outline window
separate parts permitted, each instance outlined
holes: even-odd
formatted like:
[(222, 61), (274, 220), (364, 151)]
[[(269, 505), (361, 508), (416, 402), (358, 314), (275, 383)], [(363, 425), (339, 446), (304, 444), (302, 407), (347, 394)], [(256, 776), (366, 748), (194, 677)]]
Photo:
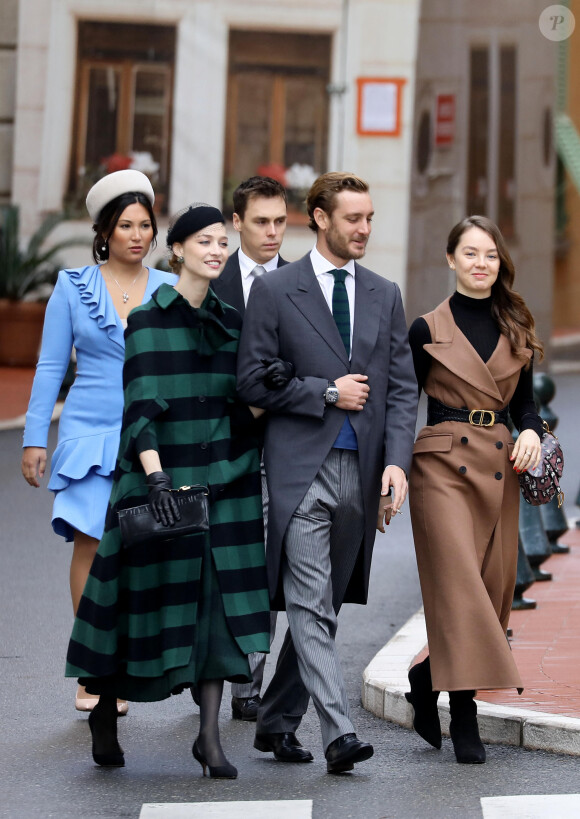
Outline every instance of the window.
[(516, 48), (508, 45), (493, 47), (473, 47), (470, 56), (470, 70), (469, 131), (466, 203), (468, 215), (477, 213), (487, 215), (497, 223), (504, 236), (511, 237), (515, 234), (516, 107), (517, 103), (516, 88), (517, 77)]
[(488, 141), (489, 131), (488, 122), (489, 100), (489, 58), (487, 49), (478, 49), (471, 50), (470, 79), (469, 127), (467, 189), (467, 214), (487, 214), (489, 209), (487, 201), (488, 187)]
[(431, 114), (429, 111), (423, 111), (420, 117), (417, 140), (417, 169), (420, 175), (426, 172), (432, 153)]
[(107, 171), (127, 166), (129, 152), (143, 153), (139, 169), (149, 173), (154, 183), (158, 200), (162, 204), (166, 201), (170, 161), (170, 131), (175, 40), (173, 27), (82, 22), (79, 26), (77, 72), (77, 85), (70, 181), (69, 187), (72, 194), (81, 201), (86, 191), (102, 173), (108, 159)]
[(515, 193), (515, 138), (516, 116), (516, 68), (515, 49), (511, 47), (502, 47), (500, 51), (500, 91), (499, 106), (500, 110), (498, 142), (497, 183), (497, 224), (505, 237), (511, 237), (515, 234), (514, 215)]
[[(326, 89), (330, 73), (330, 36), (256, 31), (230, 31), (224, 192), (226, 200), (232, 188), (249, 176), (269, 170), (271, 175), (283, 175), (284, 170), (295, 164), (310, 166), (316, 174), (325, 172), (328, 131), (328, 95)], [(231, 206), (231, 202), (225, 201), (223, 207)]]

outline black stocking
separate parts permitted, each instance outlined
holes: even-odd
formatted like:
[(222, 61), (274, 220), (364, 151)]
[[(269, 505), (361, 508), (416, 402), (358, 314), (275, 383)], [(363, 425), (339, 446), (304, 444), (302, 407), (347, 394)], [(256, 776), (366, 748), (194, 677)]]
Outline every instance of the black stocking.
[(206, 758), (209, 766), (214, 767), (226, 765), (227, 760), (222, 749), (220, 741), (218, 720), (224, 681), (221, 679), (199, 680), (198, 689), (200, 716), (200, 725), (197, 746), (202, 755)]

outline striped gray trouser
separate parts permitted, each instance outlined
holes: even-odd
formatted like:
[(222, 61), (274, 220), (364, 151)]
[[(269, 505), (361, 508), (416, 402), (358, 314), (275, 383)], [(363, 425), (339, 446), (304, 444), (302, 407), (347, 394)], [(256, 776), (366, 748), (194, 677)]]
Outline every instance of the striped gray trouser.
[(348, 699), (335, 643), (338, 613), (354, 568), (364, 534), (364, 511), (357, 451), (332, 449), (290, 521), (284, 538), (283, 582), (289, 628), (279, 658), (274, 676), (264, 695), (258, 718), (257, 733), (294, 732), (299, 725), (308, 703), (308, 695), (312, 698), (320, 720), (324, 748), (341, 735), (354, 731), (349, 715)]

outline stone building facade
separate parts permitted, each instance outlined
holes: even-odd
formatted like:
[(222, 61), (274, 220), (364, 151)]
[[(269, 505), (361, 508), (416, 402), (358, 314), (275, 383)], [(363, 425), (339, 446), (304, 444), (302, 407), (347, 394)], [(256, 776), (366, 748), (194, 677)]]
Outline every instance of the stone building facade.
[(312, 173), (349, 168), (369, 181), (377, 214), (366, 263), (401, 285), (409, 319), (435, 305), (451, 291), (444, 256), (445, 239), (452, 224), (468, 212), (483, 211), (502, 224), (519, 269), (518, 285), (535, 312), (543, 338), (551, 333), (555, 151), (546, 142), (546, 124), (554, 105), (555, 46), (541, 34), (538, 23), (544, 0), (489, 0), (326, 0), (123, 0), (8, 0), (2, 5), (3, 25), (0, 46), (0, 195), (20, 205), (25, 233), (33, 230), (43, 213), (69, 205), (81, 218), (83, 193), (97, 174), (123, 165), (131, 151), (153, 174), (163, 212), (170, 212), (196, 199), (227, 205), (232, 188), (242, 178), (256, 172), (287, 173), (296, 212), (288, 241), (291, 258), (312, 246), (312, 236), (303, 226), (299, 203)]

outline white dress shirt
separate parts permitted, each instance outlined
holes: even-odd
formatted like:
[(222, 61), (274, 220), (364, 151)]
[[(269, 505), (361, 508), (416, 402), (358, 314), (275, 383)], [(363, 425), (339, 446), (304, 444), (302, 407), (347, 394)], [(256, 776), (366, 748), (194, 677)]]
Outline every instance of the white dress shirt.
[[(240, 267), (244, 302), (246, 306), (248, 299), (252, 284), (255, 277), (251, 274), (258, 263), (249, 258), (240, 247), (238, 251), (238, 258)], [(261, 265), (267, 273), (278, 267), (279, 254), (276, 254), (271, 260)]]
[(345, 278), (345, 286), (349, 302), (350, 322), (350, 346), (352, 351), (352, 341), (354, 322), (355, 294), (355, 265), (354, 260), (349, 260), (346, 264), (339, 268), (327, 260), (318, 250), (316, 245), (311, 252), (310, 257), (311, 261), (316, 277), (331, 313), (332, 313), (332, 298), (335, 279), (330, 271), (338, 269), (345, 270), (347, 274)]

